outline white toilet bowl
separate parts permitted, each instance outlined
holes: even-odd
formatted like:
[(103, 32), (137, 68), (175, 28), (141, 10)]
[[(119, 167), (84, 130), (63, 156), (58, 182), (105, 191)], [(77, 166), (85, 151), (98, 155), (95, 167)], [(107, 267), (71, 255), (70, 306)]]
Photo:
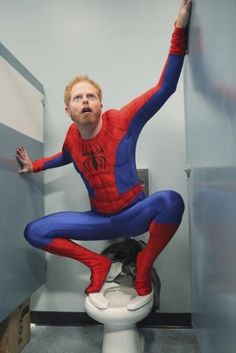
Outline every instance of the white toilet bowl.
[(104, 331), (102, 353), (143, 353), (144, 349), (144, 340), (140, 335), (136, 326), (136, 324), (147, 316), (151, 310), (153, 305), (153, 294), (142, 297), (137, 296), (137, 293), (133, 287), (133, 282), (131, 276), (124, 276), (119, 279), (119, 283), (111, 282), (109, 283), (105, 282), (100, 292), (99, 293), (87, 295), (85, 301), (85, 309), (88, 315), (100, 323), (104, 324)]

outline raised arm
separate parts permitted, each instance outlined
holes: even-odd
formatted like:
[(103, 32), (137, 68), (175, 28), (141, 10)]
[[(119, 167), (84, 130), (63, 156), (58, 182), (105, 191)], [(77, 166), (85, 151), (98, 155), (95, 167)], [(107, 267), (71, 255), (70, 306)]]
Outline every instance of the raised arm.
[(18, 172), (21, 174), (23, 174), (42, 171), (43, 170), (62, 166), (72, 162), (70, 155), (63, 151), (53, 155), (54, 156), (39, 159), (34, 161), (31, 160), (27, 151), (25, 147), (21, 146), (17, 148), (16, 152), (16, 156), (20, 163), (22, 167)]
[(185, 28), (188, 26), (190, 17), (192, 2), (191, 0), (182, 0), (179, 10), (178, 15), (176, 21), (176, 26), (180, 28)]
[(175, 92), (181, 71), (185, 54), (187, 49), (187, 27), (189, 20), (191, 5), (191, 1), (187, 0), (183, 0), (180, 7), (179, 13), (176, 20), (174, 31), (172, 35), (170, 48), (168, 56), (160, 77), (156, 85), (149, 90), (132, 101), (121, 109), (122, 116), (125, 116), (129, 125), (133, 119), (133, 124), (137, 125), (139, 131), (145, 123), (159, 110), (170, 96)]

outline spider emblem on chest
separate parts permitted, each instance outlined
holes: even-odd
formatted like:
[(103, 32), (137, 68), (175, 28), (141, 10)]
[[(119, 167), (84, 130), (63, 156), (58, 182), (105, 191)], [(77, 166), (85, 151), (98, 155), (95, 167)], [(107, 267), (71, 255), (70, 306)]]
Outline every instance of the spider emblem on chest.
[(96, 171), (98, 171), (100, 169), (105, 169), (106, 167), (106, 158), (105, 158), (103, 149), (99, 146), (96, 146), (92, 148), (87, 146), (83, 146), (82, 151), (82, 155), (86, 157), (88, 157), (83, 161), (83, 165), (86, 171), (91, 172), (95, 170)]

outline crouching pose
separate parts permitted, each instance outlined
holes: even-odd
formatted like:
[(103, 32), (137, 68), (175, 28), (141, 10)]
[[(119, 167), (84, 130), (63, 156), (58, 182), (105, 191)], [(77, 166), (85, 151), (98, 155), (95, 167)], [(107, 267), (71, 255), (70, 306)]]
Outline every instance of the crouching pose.
[(135, 237), (149, 230), (150, 235), (146, 248), (138, 254), (136, 267), (137, 273), (134, 285), (139, 297), (151, 293), (151, 269), (155, 260), (173, 236), (178, 228), (181, 221), (184, 209), (184, 202), (178, 193), (168, 190), (155, 193), (149, 197), (145, 197), (137, 173), (135, 162), (135, 149), (140, 132), (146, 123), (163, 105), (166, 101), (175, 91), (180, 74), (187, 46), (186, 27), (188, 23), (191, 4), (189, 0), (183, 0), (175, 25), (168, 56), (159, 80), (155, 86), (126, 105), (118, 110), (114, 109), (102, 112), (102, 95), (100, 87), (86, 76), (79, 76), (73, 79), (67, 86), (65, 92), (65, 109), (73, 122), (68, 131), (61, 151), (50, 157), (32, 161), (24, 147), (18, 147), (17, 156), (22, 165), (21, 173), (38, 172), (72, 163), (77, 171), (81, 176), (87, 189), (91, 205), (91, 210), (86, 212), (61, 212), (49, 215), (28, 224), (25, 230), (25, 236), (29, 243), (51, 253), (72, 258), (81, 262), (91, 269), (91, 282), (86, 289), (86, 293), (99, 292), (110, 270), (111, 262), (106, 256), (95, 253), (70, 240), (93, 240), (110, 239), (116, 237)]

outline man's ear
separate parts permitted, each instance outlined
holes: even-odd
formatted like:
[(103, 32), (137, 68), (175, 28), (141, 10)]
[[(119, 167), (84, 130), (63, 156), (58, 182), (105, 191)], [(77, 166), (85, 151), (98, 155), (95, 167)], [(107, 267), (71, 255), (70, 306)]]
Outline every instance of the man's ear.
[(65, 106), (65, 111), (70, 117), (71, 115), (71, 111), (69, 107), (67, 106)]

